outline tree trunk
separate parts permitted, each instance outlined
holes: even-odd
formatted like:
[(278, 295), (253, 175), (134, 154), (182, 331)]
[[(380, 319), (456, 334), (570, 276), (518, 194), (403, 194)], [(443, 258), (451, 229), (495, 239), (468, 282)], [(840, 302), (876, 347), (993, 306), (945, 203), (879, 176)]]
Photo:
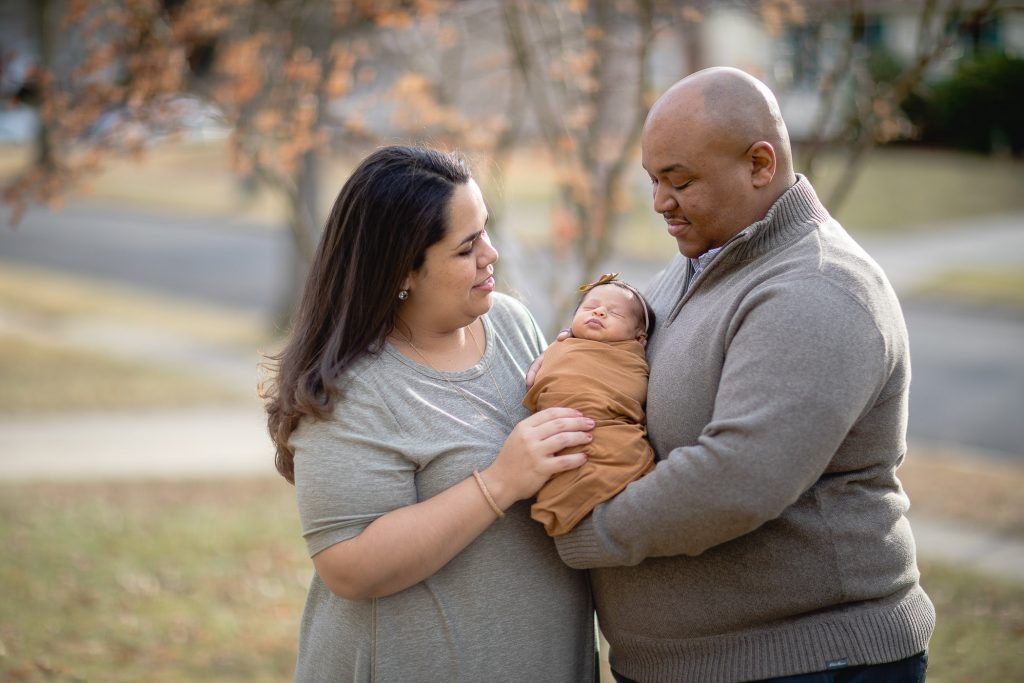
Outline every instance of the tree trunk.
[(321, 161), (316, 150), (309, 150), (303, 156), (295, 178), (294, 191), (290, 197), (290, 208), (289, 227), (293, 237), (291, 241), (292, 248), (286, 256), (288, 260), (287, 279), (274, 310), (273, 323), (277, 330), (289, 330), (299, 302), (319, 238), (319, 204), (321, 168)]
[[(37, 87), (41, 89), (48, 87), (47, 80), (51, 78), (53, 63), (53, 43), (50, 29), (52, 4), (51, 0), (36, 0), (31, 3), (32, 21), (38, 44), (40, 73), (37, 77)], [(35, 137), (35, 147), (36, 165), (48, 171), (52, 170), (55, 165), (52, 138), (51, 124), (39, 110), (38, 121), (38, 126)]]

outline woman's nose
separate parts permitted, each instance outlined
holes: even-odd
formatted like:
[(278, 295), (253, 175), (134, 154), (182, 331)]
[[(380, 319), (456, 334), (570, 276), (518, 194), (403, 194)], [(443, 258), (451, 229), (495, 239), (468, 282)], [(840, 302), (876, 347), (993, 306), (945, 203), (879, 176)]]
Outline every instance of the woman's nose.
[(478, 268), (483, 269), (499, 260), (499, 253), (491, 243), (489, 239), (484, 238), (485, 244), (485, 248), (480, 251), (480, 255), (478, 261)]

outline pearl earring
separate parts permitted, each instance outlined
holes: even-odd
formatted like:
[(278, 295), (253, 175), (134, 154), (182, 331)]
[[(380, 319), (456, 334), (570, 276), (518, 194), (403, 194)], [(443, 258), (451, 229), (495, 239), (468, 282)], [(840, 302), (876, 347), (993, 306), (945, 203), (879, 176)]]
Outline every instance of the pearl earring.
[(398, 295), (398, 299), (401, 301), (406, 301), (409, 297), (409, 291), (405, 289), (399, 291)]

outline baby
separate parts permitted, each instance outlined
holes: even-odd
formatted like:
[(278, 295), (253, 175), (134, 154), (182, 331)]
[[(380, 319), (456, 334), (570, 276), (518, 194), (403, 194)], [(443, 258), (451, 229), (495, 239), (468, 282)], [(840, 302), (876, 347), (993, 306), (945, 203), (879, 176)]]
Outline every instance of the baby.
[(571, 327), (573, 336), (548, 347), (535, 381), (522, 403), (533, 412), (554, 406), (573, 407), (595, 420), (592, 444), (587, 448), (588, 460), (582, 467), (555, 475), (539, 492), (531, 510), (532, 519), (542, 523), (550, 536), (568, 533), (598, 504), (614, 496), (630, 482), (642, 476), (653, 467), (654, 453), (646, 438), (645, 405), (649, 373), (644, 348), (654, 322), (653, 311), (635, 288), (616, 279), (618, 273), (603, 275), (597, 282), (579, 287), (584, 294), (574, 315)]

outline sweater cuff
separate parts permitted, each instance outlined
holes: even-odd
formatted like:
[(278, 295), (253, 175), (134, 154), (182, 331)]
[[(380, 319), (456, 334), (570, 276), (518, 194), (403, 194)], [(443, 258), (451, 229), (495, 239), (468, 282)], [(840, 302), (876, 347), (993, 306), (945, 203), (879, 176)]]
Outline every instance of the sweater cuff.
[(594, 514), (586, 516), (570, 533), (555, 537), (555, 543), (559, 554), (563, 562), (574, 569), (586, 569), (613, 564), (605, 560), (601, 551), (598, 534), (594, 525)]

